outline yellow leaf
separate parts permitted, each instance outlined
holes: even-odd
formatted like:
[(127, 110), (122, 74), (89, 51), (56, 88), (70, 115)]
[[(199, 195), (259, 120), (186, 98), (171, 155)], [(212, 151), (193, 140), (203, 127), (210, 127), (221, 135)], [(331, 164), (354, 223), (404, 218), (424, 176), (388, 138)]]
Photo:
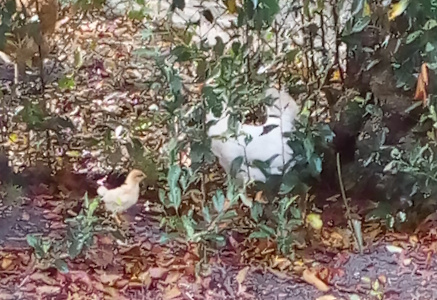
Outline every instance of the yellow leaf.
[(82, 154), (78, 151), (74, 150), (72, 151), (67, 151), (66, 154), (67, 156), (72, 157), (80, 157), (81, 155)]
[(364, 4), (363, 15), (364, 17), (372, 15), (371, 14), (371, 9), (369, 4), (368, 1), (365, 1)]
[(249, 268), (249, 266), (246, 266), (246, 267), (240, 270), (237, 275), (236, 278), (238, 284), (242, 284), (243, 282), (246, 278)]
[(292, 263), (289, 259), (284, 257), (279, 257), (277, 256), (273, 258), (272, 263), (272, 268), (277, 268), (282, 271), (286, 269), (292, 265)]
[(421, 71), (418, 78), (416, 89), (414, 97), (414, 100), (419, 100), (423, 102), (423, 106), (427, 106), (428, 93), (429, 77), (427, 64), (423, 63), (421, 67)]
[(249, 270), (249, 266), (247, 266), (245, 267), (239, 271), (236, 277), (236, 278), (238, 285), (238, 292), (239, 294), (244, 292), (246, 289), (247, 288), (243, 286), (243, 283), (246, 278), (247, 274)]
[(9, 140), (13, 143), (17, 142), (18, 138), (18, 135), (15, 133), (13, 133), (9, 135)]
[(406, 9), (409, 3), (409, 0), (402, 0), (392, 5), (388, 13), (388, 19), (391, 21), (402, 14)]
[(225, 4), (227, 9), (229, 13), (233, 14), (237, 12), (236, 0), (224, 0), (224, 4)]
[(332, 74), (331, 78), (331, 82), (340, 82), (341, 80), (341, 76), (340, 69), (336, 69)]
[(11, 258), (6, 257), (4, 258), (3, 259), (1, 263), (1, 268), (4, 270), (9, 268), (9, 265), (10, 267), (13, 261)]
[(322, 222), (320, 215), (318, 214), (312, 213), (308, 215), (307, 215), (306, 219), (306, 223), (312, 227), (312, 228), (316, 230), (320, 230), (321, 229), (323, 225), (323, 220)]

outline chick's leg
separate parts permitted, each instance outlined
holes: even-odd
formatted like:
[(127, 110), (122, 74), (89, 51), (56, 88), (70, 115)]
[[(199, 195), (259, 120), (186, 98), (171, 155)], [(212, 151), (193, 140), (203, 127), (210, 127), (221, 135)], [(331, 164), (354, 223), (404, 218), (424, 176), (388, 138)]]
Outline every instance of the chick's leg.
[(120, 226), (122, 224), (122, 220), (121, 220), (119, 215), (118, 213), (114, 213), (113, 216), (114, 220), (115, 220), (117, 225)]

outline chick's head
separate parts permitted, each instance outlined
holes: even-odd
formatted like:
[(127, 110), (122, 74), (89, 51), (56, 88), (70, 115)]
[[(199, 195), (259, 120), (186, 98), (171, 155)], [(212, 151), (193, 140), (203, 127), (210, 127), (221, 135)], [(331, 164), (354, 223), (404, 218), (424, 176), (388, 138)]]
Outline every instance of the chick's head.
[(142, 171), (135, 169), (134, 168), (128, 175), (126, 179), (126, 183), (131, 185), (138, 184), (144, 179), (146, 178), (146, 176)]

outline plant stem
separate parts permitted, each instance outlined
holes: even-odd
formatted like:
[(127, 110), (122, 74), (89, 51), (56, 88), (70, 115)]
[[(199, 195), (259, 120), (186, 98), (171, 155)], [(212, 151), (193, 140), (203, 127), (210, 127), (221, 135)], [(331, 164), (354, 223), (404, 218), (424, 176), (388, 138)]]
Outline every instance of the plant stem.
[(354, 238), (359, 250), (361, 255), (363, 253), (362, 244), (359, 240), (359, 236), (353, 225), (352, 220), (350, 209), (350, 208), (347, 202), (347, 199), (343, 182), (342, 178), (341, 167), (340, 159), (340, 155), (338, 152), (336, 156), (337, 170), (341, 194), (343, 200), (346, 211), (346, 217), (351, 230), (354, 234)]

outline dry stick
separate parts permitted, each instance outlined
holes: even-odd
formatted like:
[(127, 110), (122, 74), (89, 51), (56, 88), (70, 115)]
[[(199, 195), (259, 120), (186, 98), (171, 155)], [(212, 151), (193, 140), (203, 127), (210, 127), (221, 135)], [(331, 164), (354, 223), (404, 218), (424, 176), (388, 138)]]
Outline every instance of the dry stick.
[[(38, 43), (39, 66), (39, 73), (41, 84), (41, 89), (42, 99), (44, 106), (44, 111), (48, 111), (47, 110), (46, 104), (44, 98), (45, 89), (44, 74), (44, 65), (42, 52), (41, 43)], [(50, 151), (52, 147), (50, 137), (50, 129), (46, 129), (45, 134), (46, 132), (47, 146), (47, 154), (48, 164), (51, 169), (52, 163), (50, 153)], [(36, 1), (35, 4), (37, 13), (39, 13), (40, 9), (38, 1)], [(43, 41), (43, 34), (41, 31), (41, 27), (39, 31), (39, 32), (41, 36), (41, 41)]]
[(342, 89), (344, 89), (345, 77), (343, 70), (341, 67), (340, 62), (340, 46), (341, 42), (339, 30), (339, 17), (338, 13), (336, 9), (338, 2), (337, 0), (334, 0), (335, 4), (336, 5), (332, 5), (332, 12), (334, 20), (334, 26), (336, 38), (335, 47), (336, 47), (335, 54), (335, 58), (334, 65), (337, 65), (339, 71), (342, 84)]
[(348, 224), (353, 233), (354, 239), (358, 247), (360, 254), (362, 254), (363, 253), (362, 244), (363, 243), (359, 242), (359, 238), (358, 234), (353, 225), (352, 219), (350, 211), (350, 208), (347, 202), (347, 199), (342, 178), (341, 166), (340, 161), (340, 155), (338, 152), (336, 156), (337, 170), (341, 194), (343, 200), (346, 211), (346, 216), (348, 220)]

